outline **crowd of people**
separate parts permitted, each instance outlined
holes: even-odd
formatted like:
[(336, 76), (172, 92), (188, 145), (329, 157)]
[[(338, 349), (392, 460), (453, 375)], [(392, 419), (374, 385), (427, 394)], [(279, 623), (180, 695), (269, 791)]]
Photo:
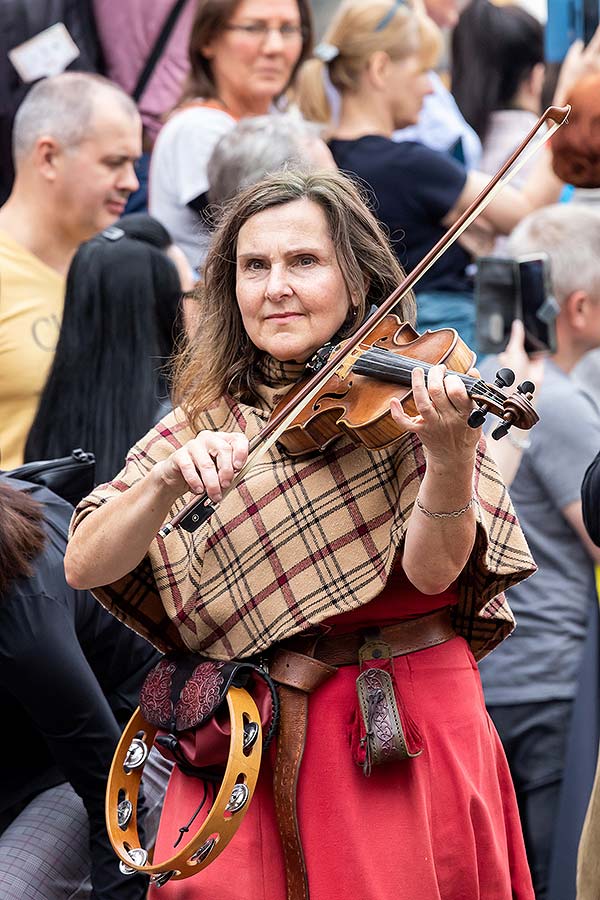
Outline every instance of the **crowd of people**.
[[(8, 900), (134, 900), (157, 893), (169, 900), (323, 900), (359, 896), (374, 900), (591, 900), (599, 894), (600, 775), (594, 776), (600, 732), (600, 633), (597, 592), (600, 411), (600, 217), (591, 192), (573, 192), (586, 147), (569, 170), (545, 145), (381, 320), (380, 309), (405, 278), (467, 210), (549, 105), (565, 106), (584, 79), (600, 78), (600, 34), (571, 46), (558, 77), (549, 81), (544, 55), (544, 25), (515, 0), (341, 0), (317, 41), (309, 0), (121, 0), (57, 5), (57, 18), (11, 23), (6, 97), (0, 91), (0, 160), (11, 150), (0, 181), (0, 654), (1, 696), (11, 737), (0, 816), (0, 895)], [(180, 665), (250, 661), (270, 672), (278, 691), (279, 731), (263, 757), (256, 789), (231, 845), (191, 879), (170, 870), (154, 880), (120, 862), (110, 846), (103, 806), (111, 759), (145, 679), (165, 654), (177, 685)], [(176, 730), (177, 755), (150, 751), (138, 814), (140, 840), (156, 862), (169, 858), (205, 806), (215, 774), (189, 758)], [(507, 336), (497, 355), (482, 354), (477, 260), (543, 259), (547, 350), (531, 351), (523, 290), (516, 282), (490, 300)], [(354, 349), (324, 384), (309, 421), (295, 421), (254, 459), (263, 431), (299, 381), (316, 376), (331, 350), (370, 325), (382, 335), (359, 369)], [(496, 371), (509, 367), (540, 418), (531, 430), (513, 426), (500, 441), (472, 397), (497, 397)], [(39, 472), (78, 448), (95, 456), (95, 477), (74, 507), (39, 482)], [(194, 499), (207, 495), (211, 514), (196, 530), (162, 529)], [(382, 354), (400, 359), (404, 383), (381, 382)], [(429, 330), (450, 336), (432, 359), (419, 335)], [(379, 406), (357, 425), (358, 395)]]

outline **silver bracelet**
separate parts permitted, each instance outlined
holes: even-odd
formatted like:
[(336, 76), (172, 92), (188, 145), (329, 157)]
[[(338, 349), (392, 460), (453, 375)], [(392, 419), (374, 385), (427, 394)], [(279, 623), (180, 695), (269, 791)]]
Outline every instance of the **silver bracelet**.
[(450, 512), (434, 512), (424, 507), (417, 494), (416, 500), (416, 504), (423, 514), (430, 518), (442, 519), (451, 518), (456, 518), (462, 515), (470, 509), (471, 509), (476, 502), (475, 496), (473, 495), (467, 504), (461, 508)]

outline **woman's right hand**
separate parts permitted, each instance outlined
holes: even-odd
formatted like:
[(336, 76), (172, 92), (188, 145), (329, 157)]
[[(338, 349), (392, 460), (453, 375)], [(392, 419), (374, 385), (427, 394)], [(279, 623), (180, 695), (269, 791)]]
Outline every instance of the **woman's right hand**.
[(196, 438), (189, 441), (167, 459), (155, 464), (154, 473), (177, 497), (191, 490), (197, 494), (206, 493), (212, 502), (220, 502), (224, 491), (230, 486), (235, 476), (247, 461), (249, 442), (244, 434), (236, 432), (201, 431)]

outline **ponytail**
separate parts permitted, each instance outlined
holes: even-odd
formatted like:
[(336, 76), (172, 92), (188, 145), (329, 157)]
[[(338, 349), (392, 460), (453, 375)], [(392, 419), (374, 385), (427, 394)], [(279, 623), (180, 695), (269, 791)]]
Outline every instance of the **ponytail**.
[(326, 68), (328, 64), (317, 58), (313, 58), (306, 61), (300, 69), (297, 78), (297, 95), (299, 107), (304, 118), (313, 122), (327, 123), (331, 120), (332, 110), (325, 86)]

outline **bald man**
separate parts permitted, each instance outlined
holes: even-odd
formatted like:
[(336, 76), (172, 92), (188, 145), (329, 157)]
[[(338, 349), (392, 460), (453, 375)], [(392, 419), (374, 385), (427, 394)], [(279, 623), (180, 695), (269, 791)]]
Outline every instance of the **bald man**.
[(0, 211), (0, 469), (8, 470), (22, 463), (25, 442), (54, 353), (62, 316), (66, 273), (78, 245), (114, 222), (123, 213), (129, 194), (138, 187), (133, 165), (141, 153), (141, 122), (135, 105), (122, 90), (99, 76), (80, 73), (65, 73), (39, 82), (32, 88), (17, 112), (13, 133), (13, 151), (16, 175), (12, 193)]

